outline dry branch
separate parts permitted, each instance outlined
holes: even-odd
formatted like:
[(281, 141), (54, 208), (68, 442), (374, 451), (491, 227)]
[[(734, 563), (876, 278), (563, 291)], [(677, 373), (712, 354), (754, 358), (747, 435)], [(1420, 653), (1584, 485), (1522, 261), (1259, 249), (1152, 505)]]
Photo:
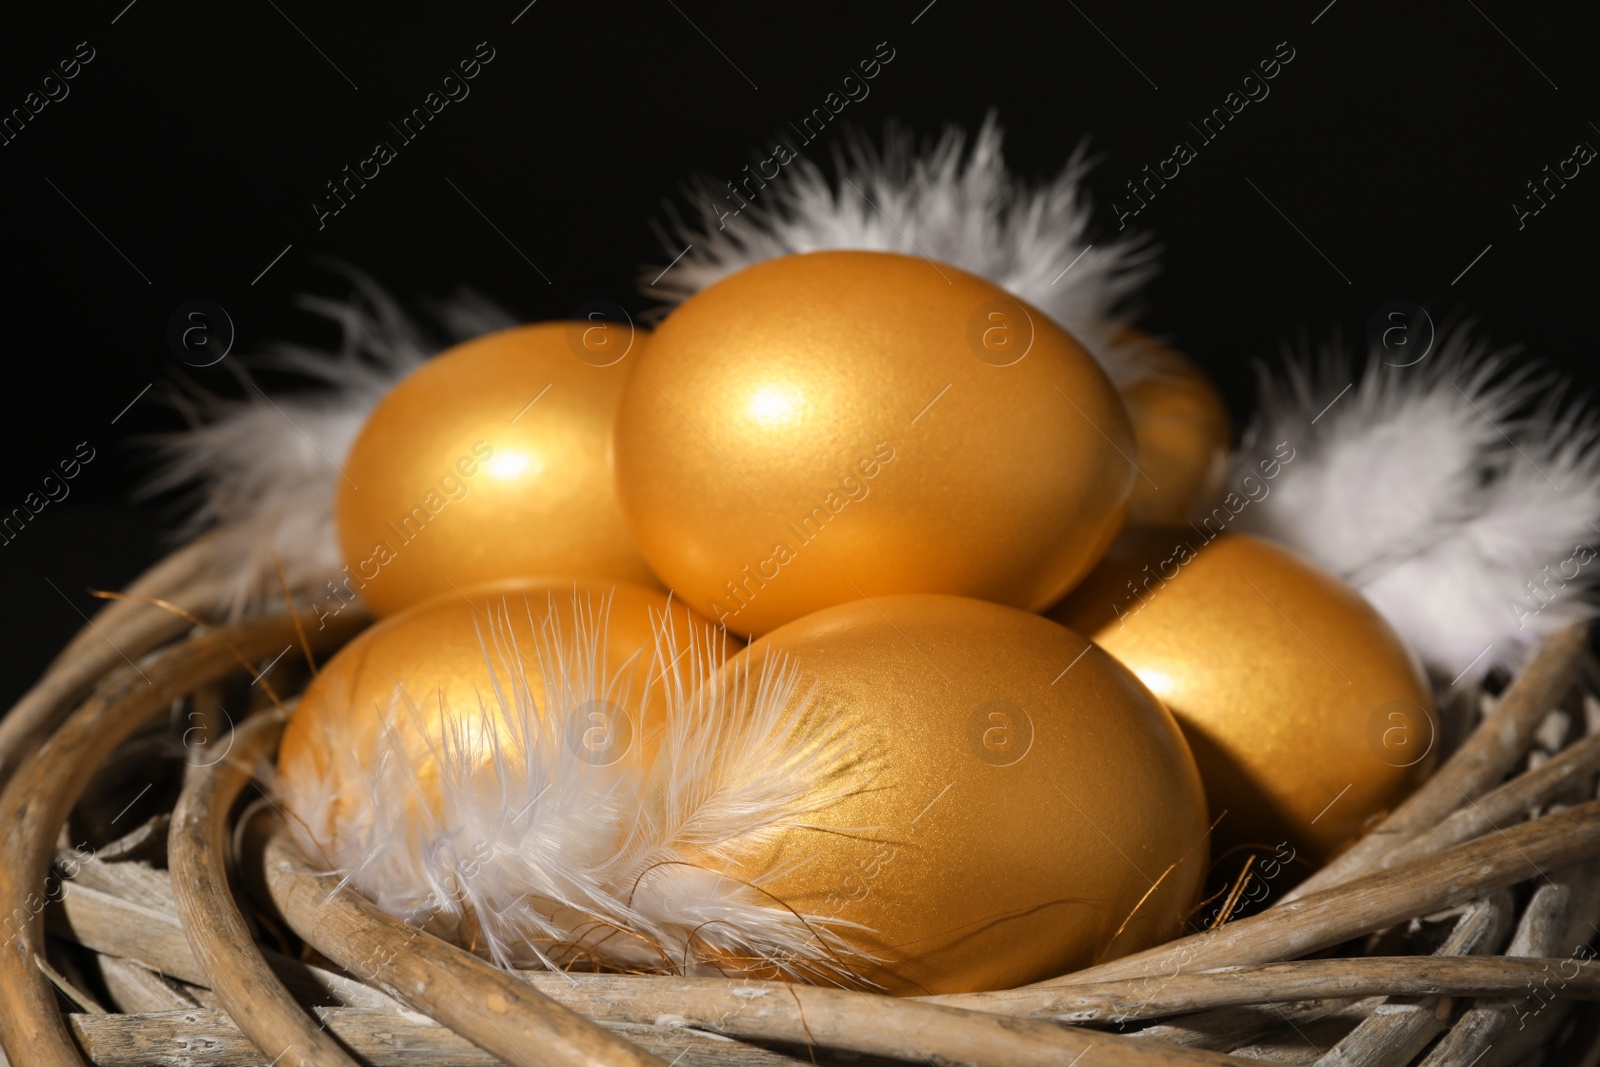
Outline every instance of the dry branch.
[[(49, 889), (47, 879), (57, 833), (96, 767), (145, 722), (200, 684), (238, 670), (240, 657), (249, 662), (276, 654), (294, 634), (288, 617), (275, 617), (201, 635), (180, 645), (142, 671), (129, 665), (108, 674), (90, 699), (41, 746), (34, 757), (20, 765), (0, 796), (0, 915), (7, 916), (9, 937), (0, 951), (0, 1039), (9, 1057), (42, 1067), (77, 1067), (82, 1061), (57, 1007), (53, 988), (33, 963), (44, 948), (42, 914)], [(344, 640), (364, 621), (353, 616), (318, 632), (314, 641), (327, 648)]]
[(254, 775), (258, 764), (272, 752), (283, 729), (284, 714), (275, 709), (255, 715), (233, 731), (226, 758), (193, 774), (179, 799), (172, 819), (168, 850), (178, 914), (194, 954), (223, 1006), (269, 1062), (295, 1067), (356, 1067), (355, 1061), (325, 1029), (297, 1003), (256, 946), (250, 930), (232, 897), (225, 863), (230, 835), (228, 816), (232, 806)]
[[(1012, 1018), (869, 993), (772, 982), (656, 977), (658, 998), (595, 999), (617, 984), (590, 986), (594, 1015), (617, 1022), (648, 1024), (668, 1019), (674, 1024), (699, 1027), (744, 1040), (786, 1042), (894, 1058), (1013, 1067), (1059, 1065), (1097, 1045), (1129, 1067), (1244, 1063), (1218, 1054), (1137, 1042), (1115, 1035), (1083, 1032), (1036, 1020)], [(313, 872), (281, 824), (273, 827), (264, 844), (263, 870), (273, 903), (300, 935), (330, 958), (351, 969), (378, 969), (381, 986), (481, 1045), (482, 1005), (492, 1005), (499, 1018), (495, 1028), (524, 1026), (520, 1013), (537, 987), (390, 917), (333, 878)], [(542, 988), (572, 978), (547, 974)], [(678, 1010), (663, 1011), (661, 998), (670, 998)]]
[[(225, 1012), (189, 1011), (117, 1016), (70, 1016), (69, 1024), (91, 1061), (99, 1067), (232, 1067), (259, 1062), (260, 1054)], [(339, 1008), (316, 1010), (316, 1018), (341, 1042), (372, 1067), (498, 1067), (500, 1060), (425, 1016), (408, 1011)], [(618, 1024), (614, 1032), (678, 1067), (810, 1067), (812, 1060), (803, 1053), (794, 1056), (677, 1027)]]
[(543, 995), (536, 988), (466, 952), (387, 914), (331, 877), (312, 873), (283, 826), (277, 820), (265, 843), (261, 868), (274, 905), (297, 934), (330, 959), (516, 1067), (571, 1064), (662, 1065), (661, 1061)]

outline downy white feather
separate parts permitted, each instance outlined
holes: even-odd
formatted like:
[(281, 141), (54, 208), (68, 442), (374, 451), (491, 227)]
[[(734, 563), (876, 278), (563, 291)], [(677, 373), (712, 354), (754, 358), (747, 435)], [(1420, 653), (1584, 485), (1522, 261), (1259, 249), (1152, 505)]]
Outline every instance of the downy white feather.
[[(853, 924), (789, 908), (762, 889), (781, 870), (744, 880), (727, 873), (731, 863), (774, 833), (806, 826), (813, 815), (870, 781), (874, 763), (840, 734), (801, 727), (812, 699), (792, 661), (772, 657), (754, 670), (742, 656), (718, 679), (722, 646), (707, 623), (675, 660), (675, 621), (655, 615), (656, 641), (649, 686), (665, 704), (665, 725), (655, 737), (636, 736), (625, 755), (620, 737), (630, 736), (617, 711), (645, 706), (624, 680), (627, 666), (607, 677), (601, 665), (609, 601), (575, 600), (575, 632), (563, 633), (554, 611), (537, 620), (531, 603), (508, 600), (479, 633), (493, 683), (474, 709), (443, 709), (438, 696), (398, 692), (383, 713), (386, 726), (369, 752), (328, 740), (324, 777), (277, 783), (306, 848), (378, 905), (418, 927), (475, 948), (503, 966), (593, 966), (682, 974), (747, 973), (854, 985), (866, 958), (840, 935)], [(457, 724), (436, 747), (426, 742), (426, 726), (448, 710)], [(638, 756), (655, 748), (653, 763)]]
[[(243, 401), (213, 401), (203, 406), (201, 424), (184, 433), (163, 436), (156, 445), (163, 464), (145, 487), (149, 493), (192, 486), (193, 511), (177, 535), (184, 540), (214, 526), (218, 539), (211, 576), (232, 586), (228, 600), (233, 618), (278, 593), (274, 560), (281, 564), (291, 590), (299, 594), (319, 588), (338, 574), (342, 561), (333, 523), (333, 501), (342, 463), (371, 410), (396, 383), (438, 349), (386, 293), (364, 276), (350, 273), (356, 291), (349, 301), (304, 297), (301, 305), (339, 325), (343, 340), (335, 352), (281, 344), (251, 362), (258, 366), (293, 372), (322, 387), (314, 391), (272, 399), (251, 382), (252, 395)], [(464, 291), (430, 309), (452, 342), (513, 326), (512, 317), (477, 294)]]
[(1600, 434), (1590, 411), (1564, 400), (1564, 386), (1551, 372), (1512, 364), (1512, 350), (1493, 351), (1465, 327), (1442, 334), (1430, 358), (1411, 367), (1388, 364), (1376, 350), (1357, 374), (1346, 354), (1328, 347), (1307, 364), (1292, 364), (1278, 377), (1263, 375), (1261, 407), (1241, 447), (1235, 485), (1270, 444), (1287, 440), (1297, 451), (1268, 496), (1243, 511), (1239, 527), (1279, 541), (1359, 588), (1413, 647), (1439, 684), (1476, 680), (1494, 668), (1515, 669), (1542, 638), (1567, 624), (1600, 614), (1595, 595), (1600, 525)]
[(761, 261), (788, 254), (834, 249), (891, 251), (943, 261), (987, 279), (1043, 310), (1093, 352), (1114, 382), (1123, 385), (1148, 375), (1150, 345), (1125, 337), (1127, 303), (1155, 270), (1155, 250), (1145, 237), (1131, 235), (1089, 242), (1092, 211), (1082, 180), (1093, 164), (1081, 147), (1054, 180), (1033, 186), (1008, 172), (1001, 151), (1002, 133), (992, 113), (968, 146), (966, 133), (954, 127), (919, 155), (908, 132), (890, 127), (880, 151), (857, 137), (836, 157), (837, 184), (831, 184), (820, 167), (804, 157), (795, 160), (748, 204), (703, 181), (691, 186), (689, 196), (700, 212), (698, 225), (676, 223), (677, 246), (663, 242), (669, 257), (690, 246), (674, 265), (645, 272), (645, 292), (675, 304), (727, 275)]

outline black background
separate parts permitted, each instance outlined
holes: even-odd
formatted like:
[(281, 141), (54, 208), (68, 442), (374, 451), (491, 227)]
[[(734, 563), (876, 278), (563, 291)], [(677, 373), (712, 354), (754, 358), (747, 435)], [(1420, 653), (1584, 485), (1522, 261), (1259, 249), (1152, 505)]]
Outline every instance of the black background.
[[(1299, 335), (1363, 337), (1374, 309), (1395, 298), (1479, 320), (1489, 337), (1560, 365), (1587, 387), (1596, 380), (1590, 338), (1600, 166), (1589, 166), (1520, 231), (1511, 205), (1541, 170), (1600, 140), (1593, 20), (1576, 6), (1461, 0), (1396, 5), (1372, 0), (1164, 5), (1087, 0), (1053, 6), (966, 0), (776, 6), (681, 0), (390, 6), (255, 0), (221, 9), (187, 0), (115, 1), (0, 14), (0, 112), (9, 112), (85, 40), (96, 57), (0, 154), (0, 298), (5, 334), (0, 511), (10, 511), (81, 440), (97, 450), (65, 501), (51, 504), (0, 552), (6, 631), (0, 699), (19, 693), (94, 606), (88, 587), (118, 587), (158, 556), (176, 515), (172, 500), (133, 505), (129, 493), (150, 467), (135, 439), (183, 424), (164, 396), (175, 372), (222, 392), (238, 388), (225, 368), (189, 372), (166, 345), (166, 320), (178, 305), (200, 297), (225, 307), (237, 328), (236, 355), (278, 339), (327, 340), (326, 327), (292, 303), (296, 293), (346, 291), (323, 256), (361, 266), (410, 305), (468, 284), (528, 320), (566, 316), (592, 298), (646, 310), (635, 286), (642, 264), (667, 262), (651, 223), (690, 176), (732, 177), (886, 40), (896, 57), (808, 153), (823, 162), (846, 122), (875, 135), (892, 116), (925, 136), (998, 110), (1012, 167), (1036, 179), (1053, 174), (1084, 136), (1105, 159), (1091, 181), (1106, 229), (1120, 184), (1160, 158), (1282, 41), (1296, 58), (1136, 219), (1164, 245), (1164, 273), (1149, 289), (1145, 326), (1172, 338), (1216, 377), (1241, 420), (1251, 409), (1253, 363)], [(496, 53), (471, 86), (320, 232), (311, 204), (345, 164), (354, 165), (483, 41)]]

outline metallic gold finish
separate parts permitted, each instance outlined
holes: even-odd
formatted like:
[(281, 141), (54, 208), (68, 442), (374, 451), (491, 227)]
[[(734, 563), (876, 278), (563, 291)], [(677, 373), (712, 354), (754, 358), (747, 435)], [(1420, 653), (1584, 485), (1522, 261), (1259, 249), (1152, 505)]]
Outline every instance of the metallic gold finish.
[(1437, 722), (1431, 692), (1411, 653), (1373, 607), (1355, 591), (1272, 543), (1241, 534), (1222, 534), (1209, 543), (1193, 530), (1144, 528), (1129, 531), (1081, 586), (1049, 615), (1087, 635), (1133, 670), (1168, 707), (1182, 726), (1201, 770), (1213, 815), (1223, 816), (1214, 835), (1218, 850), (1247, 843), (1271, 845), (1284, 841), (1314, 861), (1325, 861), (1352, 841), (1372, 819), (1389, 810), (1425, 778), (1436, 757)]
[[(676, 655), (688, 649), (691, 628), (704, 638), (710, 624), (658, 591), (622, 584), (554, 579), (495, 583), (439, 597), (378, 622), (333, 657), (306, 690), (284, 731), (277, 760), (282, 792), (287, 799), (325, 795), (330, 810), (314, 813), (319, 825), (339, 826), (341, 806), (356, 804), (364, 782), (332, 780), (357, 775), (359, 762), (374, 763), (379, 733), (386, 721), (397, 733), (429, 810), (439, 811), (439, 755), (445, 735), (470, 745), (467, 766), (485, 766), (497, 750), (483, 722), (486, 714), (505, 740), (519, 735), (495, 696), (495, 684), (512, 693), (515, 669), (527, 671), (528, 689), (542, 716), (544, 695), (535, 649), (540, 628), (556, 626), (568, 645), (575, 641), (580, 624), (601, 626), (599, 671), (607, 677), (620, 671), (616, 702), (597, 721), (583, 708), (585, 730), (594, 722), (604, 736), (589, 736), (581, 729), (568, 735), (601, 743), (588, 758), (609, 762), (651, 759), (665, 710), (659, 687), (646, 688), (655, 645), (651, 618), (672, 614)], [(498, 652), (516, 643), (509, 661)], [(731, 655), (739, 646), (730, 640), (724, 650)]]
[(682, 303), (658, 328), (625, 392), (614, 438), (618, 489), (629, 525), (654, 569), (695, 608), (741, 633), (759, 634), (820, 608), (865, 596), (915, 592), (957, 593), (1040, 611), (1092, 567), (1121, 525), (1134, 478), (1132, 434), (1117, 394), (1092, 358), (1051, 320), (988, 282), (943, 264), (886, 252), (818, 252), (764, 261), (718, 282)]
[(520, 327), (473, 340), (431, 359), (395, 387), (376, 408), (351, 449), (338, 484), (335, 523), (354, 586), (380, 616), (469, 585), (521, 576), (582, 576), (656, 585), (617, 509), (608, 443), (621, 391), (645, 341), (629, 327), (559, 322)]
[[(1146, 524), (1176, 524), (1185, 522), (1198, 506), (1209, 502), (1220, 490), (1232, 441), (1232, 429), (1226, 406), (1214, 385), (1194, 362), (1176, 351), (1148, 342), (1160, 352), (1155, 372), (1122, 388), (1119, 392), (1130, 417), (1137, 446), (1137, 462), (1142, 475), (1136, 480), (1129, 506), (1129, 522)], [(1137, 331), (1126, 330), (1122, 341), (1149, 340)]]
[(1129, 671), (1078, 635), (1040, 616), (995, 604), (952, 596), (904, 595), (838, 605), (777, 629), (749, 646), (753, 670), (775, 653), (788, 656), (815, 694), (806, 712), (817, 730), (848, 738), (863, 765), (839, 773), (857, 775), (861, 787), (736, 861), (735, 870), (794, 909), (864, 925), (839, 931), (850, 943), (882, 960), (866, 977), (895, 993), (942, 993), (1012, 987), (1151, 946), (1178, 934), (1205, 872), (1208, 818), (1195, 764), (1173, 719)]

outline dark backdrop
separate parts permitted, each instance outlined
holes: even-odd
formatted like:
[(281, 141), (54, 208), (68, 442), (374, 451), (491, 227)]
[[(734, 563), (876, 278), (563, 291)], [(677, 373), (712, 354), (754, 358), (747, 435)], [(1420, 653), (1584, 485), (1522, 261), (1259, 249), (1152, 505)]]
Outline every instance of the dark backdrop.
[[(130, 492), (147, 467), (138, 438), (183, 424), (164, 396), (175, 371), (218, 391), (235, 388), (225, 367), (189, 372), (165, 341), (168, 316), (185, 301), (204, 298), (228, 310), (242, 352), (280, 338), (326, 339), (322, 325), (292, 304), (295, 293), (343, 291), (321, 256), (360, 265), (410, 304), (469, 284), (527, 319), (558, 317), (595, 298), (643, 311), (634, 283), (640, 263), (664, 261), (651, 224), (683, 180), (699, 173), (729, 178), (886, 42), (895, 57), (841, 117), (871, 133), (895, 116), (924, 134), (998, 110), (1012, 166), (1035, 178), (1053, 173), (1085, 135), (1105, 160), (1092, 181), (1108, 230), (1118, 189), (1185, 139), (1200, 151), (1134, 220), (1165, 246), (1165, 271), (1149, 291), (1148, 327), (1172, 337), (1216, 376), (1239, 417), (1252, 405), (1251, 364), (1298, 334), (1363, 336), (1374, 310), (1392, 299), (1479, 318), (1487, 332), (1594, 382), (1589, 335), (1600, 166), (1586, 166), (1521, 225), (1512, 204), (1582, 141), (1600, 148), (1594, 21), (1571, 5), (1479, 0), (1162, 4), (1078, 0), (1059, 5), (937, 0), (775, 6), (687, 0), (410, 5), (254, 0), (221, 8), (188, 0), (111, 0), (0, 15), (0, 114), (54, 95), (0, 150), (0, 298), (5, 334), (0, 512), (8, 511), (84, 441), (96, 458), (0, 555), (6, 629), (0, 699), (19, 693), (93, 606), (87, 587), (118, 587), (157, 556), (174, 517), (171, 500), (130, 505)], [(494, 57), (412, 144), (388, 129), (483, 43)], [(312, 202), (380, 138), (396, 143), (399, 155), (320, 231)], [(1189, 129), (1277, 51), (1294, 57), (1212, 144)], [(825, 160), (840, 123), (807, 151)]]

